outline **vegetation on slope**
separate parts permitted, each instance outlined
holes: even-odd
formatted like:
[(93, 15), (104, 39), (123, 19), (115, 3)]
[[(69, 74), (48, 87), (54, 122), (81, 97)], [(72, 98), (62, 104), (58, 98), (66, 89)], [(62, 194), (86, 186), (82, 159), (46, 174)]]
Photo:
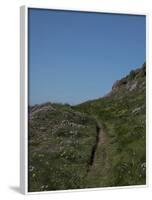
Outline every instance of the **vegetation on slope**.
[(64, 105), (60, 105), (48, 103), (48, 104), (41, 105), (30, 108), (29, 117), (30, 117), (29, 126), (29, 191), (40, 191), (49, 190), (66, 189), (83, 188), (83, 180), (86, 175), (91, 152), (93, 146), (95, 142), (96, 134), (95, 128), (96, 124), (95, 120), (88, 116), (82, 113), (73, 110), (68, 106)]
[(29, 191), (39, 191), (65, 189), (74, 189), (96, 187), (118, 186), (137, 185), (145, 184), (146, 180), (146, 127), (145, 123), (146, 93), (146, 66), (144, 63), (141, 68), (130, 72), (130, 74), (114, 84), (111, 92), (104, 97), (75, 106), (48, 103), (29, 107)]
[(88, 186), (94, 187), (107, 186), (113, 186), (136, 185), (145, 184), (146, 180), (146, 130), (145, 111), (146, 105), (145, 68), (145, 63), (141, 68), (131, 72), (128, 76), (119, 81), (114, 84), (112, 91), (108, 95), (103, 98), (96, 100), (87, 102), (72, 108), (86, 113), (97, 116), (99, 121), (104, 124), (107, 135), (108, 141), (106, 145), (107, 152), (108, 158), (103, 170), (99, 164), (96, 170), (96, 174), (94, 174), (87, 179)]

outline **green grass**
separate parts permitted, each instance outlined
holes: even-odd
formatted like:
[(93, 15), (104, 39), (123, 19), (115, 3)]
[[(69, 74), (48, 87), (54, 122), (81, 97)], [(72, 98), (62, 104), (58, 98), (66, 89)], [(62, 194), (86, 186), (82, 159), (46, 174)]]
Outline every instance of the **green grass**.
[[(110, 96), (81, 104), (72, 108), (81, 111), (79, 112), (84, 112), (90, 115), (95, 115), (101, 123), (104, 123), (106, 133), (107, 133), (108, 142), (106, 145), (106, 149), (108, 156), (104, 169), (99, 164), (94, 174), (87, 179), (87, 184), (93, 187), (115, 186), (140, 185), (146, 183), (146, 171), (145, 167), (146, 159), (146, 138), (145, 109), (145, 104), (146, 100), (145, 93), (145, 89), (138, 88), (134, 91), (126, 93), (125, 89), (122, 87), (117, 93)], [(145, 77), (140, 77), (137, 84), (141, 84), (145, 81)]]
[[(53, 104), (49, 103), (42, 105), (38, 105), (34, 108), (32, 118), (29, 122), (29, 182), (29, 191), (43, 191), (69, 189), (121, 186), (138, 185), (142, 185), (146, 183), (146, 124), (145, 111), (146, 107), (145, 80), (145, 67), (143, 64), (143, 68), (134, 71), (117, 83), (119, 84), (109, 96), (86, 102), (76, 106), (71, 106), (67, 104)], [(96, 131), (97, 124), (102, 124), (105, 134), (105, 141), (103, 145), (99, 146), (96, 152), (96, 159), (95, 164), (91, 169), (89, 163), (92, 150), (96, 141), (97, 129)], [(136, 88), (130, 91), (126, 88), (135, 84), (137, 82)], [(37, 113), (34, 110), (44, 108)], [(103, 159), (103, 154), (106, 157)]]
[(59, 190), (65, 189), (84, 188), (83, 181), (86, 175), (92, 147), (95, 142), (96, 133), (95, 129), (96, 124), (93, 118), (79, 112), (74, 111), (69, 108), (62, 107), (62, 110), (58, 107), (55, 113), (48, 112), (35, 114), (34, 118), (30, 124), (29, 134), (29, 191)]

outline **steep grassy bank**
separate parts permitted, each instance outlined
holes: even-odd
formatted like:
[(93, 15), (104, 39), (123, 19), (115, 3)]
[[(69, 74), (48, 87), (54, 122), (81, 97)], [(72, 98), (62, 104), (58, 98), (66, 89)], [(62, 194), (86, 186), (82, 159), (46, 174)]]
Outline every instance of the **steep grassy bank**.
[(94, 174), (87, 181), (91, 187), (98, 186), (115, 186), (132, 185), (136, 185), (145, 184), (146, 180), (146, 126), (145, 122), (146, 94), (146, 84), (145, 79), (146, 75), (145, 68), (145, 63), (141, 68), (134, 71), (130, 72), (130, 74), (121, 80), (116, 82), (113, 87), (112, 91), (105, 97), (97, 100), (87, 102), (72, 108), (81, 111), (79, 112), (84, 112), (90, 115), (96, 115), (99, 121), (105, 125), (105, 130), (107, 134), (108, 141), (107, 148), (107, 152), (108, 158), (106, 162), (106, 166), (102, 169), (104, 167), (99, 164), (95, 174)]

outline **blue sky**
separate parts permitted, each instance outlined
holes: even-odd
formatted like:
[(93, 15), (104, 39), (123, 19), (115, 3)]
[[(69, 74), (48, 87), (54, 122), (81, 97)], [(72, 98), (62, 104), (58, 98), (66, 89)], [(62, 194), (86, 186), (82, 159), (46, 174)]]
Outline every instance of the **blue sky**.
[(103, 96), (110, 90), (114, 82), (130, 72), (131, 70), (140, 66), (145, 61), (146, 55), (146, 20), (145, 16), (112, 14), (63, 11), (48, 10), (42, 9), (29, 9), (29, 63), (29, 104), (31, 105), (39, 103), (49, 102), (47, 101), (75, 104)]

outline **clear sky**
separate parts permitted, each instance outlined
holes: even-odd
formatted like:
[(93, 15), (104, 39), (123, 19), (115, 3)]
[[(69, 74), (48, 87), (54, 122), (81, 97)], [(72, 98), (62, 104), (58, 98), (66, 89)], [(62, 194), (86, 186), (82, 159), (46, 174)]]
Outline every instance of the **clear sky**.
[(127, 74), (133, 69), (139, 67), (145, 61), (146, 55), (146, 20), (145, 16), (112, 14), (63, 11), (59, 11), (40, 9), (29, 9), (29, 83), (29, 104), (31, 105), (39, 103), (49, 102), (47, 101), (75, 104), (88, 100), (101, 97), (111, 90), (113, 83)]

